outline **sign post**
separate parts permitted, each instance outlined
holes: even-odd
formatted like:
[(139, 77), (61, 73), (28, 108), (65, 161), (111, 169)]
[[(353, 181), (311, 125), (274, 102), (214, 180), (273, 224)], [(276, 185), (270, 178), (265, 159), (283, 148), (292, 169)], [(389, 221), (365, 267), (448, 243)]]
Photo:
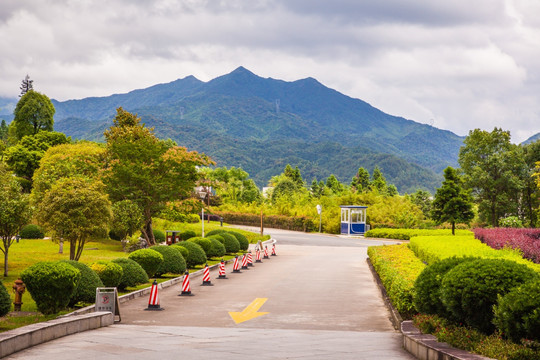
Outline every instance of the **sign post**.
[(316, 207), (318, 213), (320, 217), (319, 220), (319, 233), (321, 233), (322, 214), (322, 207), (319, 203)]
[(96, 293), (95, 310), (96, 312), (101, 311), (107, 311), (111, 312), (114, 316), (118, 315), (119, 321), (120, 323), (121, 319), (119, 308), (118, 296), (116, 286), (111, 288), (96, 288)]

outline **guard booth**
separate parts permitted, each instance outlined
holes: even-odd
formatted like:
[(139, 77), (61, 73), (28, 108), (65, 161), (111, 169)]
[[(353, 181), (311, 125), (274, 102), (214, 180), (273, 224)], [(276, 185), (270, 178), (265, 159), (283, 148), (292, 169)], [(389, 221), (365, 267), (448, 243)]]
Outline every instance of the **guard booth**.
[(348, 205), (340, 206), (341, 210), (341, 234), (352, 235), (364, 235), (367, 230), (369, 230), (366, 224), (367, 206)]
[(179, 235), (181, 231), (177, 230), (166, 230), (166, 241), (167, 245), (170, 245), (176, 243), (180, 241), (180, 239)]

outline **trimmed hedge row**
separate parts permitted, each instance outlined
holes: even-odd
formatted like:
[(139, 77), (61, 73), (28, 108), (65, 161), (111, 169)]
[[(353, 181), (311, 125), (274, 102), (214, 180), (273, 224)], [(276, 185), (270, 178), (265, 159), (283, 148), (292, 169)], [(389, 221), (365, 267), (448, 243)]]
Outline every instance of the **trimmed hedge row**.
[[(372, 229), (366, 232), (365, 236), (375, 238), (383, 238), (401, 240), (409, 240), (413, 237), (420, 236), (439, 236), (452, 235), (450, 229), (405, 229), (383, 228), (375, 228), (377, 229)], [(471, 231), (467, 230), (463, 230), (455, 229), (456, 236), (471, 235)]]
[[(318, 228), (318, 222), (308, 217), (291, 217), (280, 215), (263, 215), (263, 223), (265, 227), (308, 232), (316, 231)], [(224, 218), (225, 222), (232, 224), (255, 226), (260, 226), (261, 222), (260, 215), (256, 214), (237, 213), (227, 212), (214, 212)]]
[(413, 303), (413, 292), (414, 282), (425, 266), (414, 254), (408, 247), (406, 243), (401, 245), (377, 246), (368, 247), (368, 255), (373, 266), (379, 275), (383, 284), (392, 303), (404, 318), (409, 318), (416, 312)]

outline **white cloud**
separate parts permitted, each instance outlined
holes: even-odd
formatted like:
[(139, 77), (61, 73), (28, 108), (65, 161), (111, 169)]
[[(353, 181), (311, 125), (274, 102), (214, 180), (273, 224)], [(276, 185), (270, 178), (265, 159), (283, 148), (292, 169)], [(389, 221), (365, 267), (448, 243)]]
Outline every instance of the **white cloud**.
[(151, 1), (112, 0), (107, 2), (66, 0), (43, 3), (26, 0), (4, 0), (0, 9), (0, 75), (0, 96), (17, 96), (21, 79), (28, 73), (35, 80), (34, 87), (50, 96), (61, 100), (119, 93), (191, 75), (205, 81), (228, 72), (241, 65), (261, 76), (292, 80), (311, 76), (345, 94), (362, 99), (386, 112), (451, 130), (461, 135), (476, 127), (490, 130), (495, 126), (511, 130), (515, 141), (521, 141), (540, 131), (540, 102), (535, 98), (540, 91), (540, 21), (537, 16), (540, 6), (537, 0), (479, 0), (474, 3), (464, 0), (443, 3), (414, 0), (395, 0), (373, 1), (338, 0), (330, 2), (318, 0), (165, 0)]

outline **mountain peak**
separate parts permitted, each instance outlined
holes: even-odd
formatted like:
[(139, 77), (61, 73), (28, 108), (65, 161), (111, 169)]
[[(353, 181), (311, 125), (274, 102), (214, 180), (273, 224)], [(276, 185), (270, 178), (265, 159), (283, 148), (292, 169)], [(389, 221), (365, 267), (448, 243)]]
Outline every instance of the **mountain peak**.
[(247, 74), (251, 75), (256, 76), (256, 75), (244, 67), (242, 66), (240, 66), (234, 70), (230, 73), (230, 75), (235, 74)]

